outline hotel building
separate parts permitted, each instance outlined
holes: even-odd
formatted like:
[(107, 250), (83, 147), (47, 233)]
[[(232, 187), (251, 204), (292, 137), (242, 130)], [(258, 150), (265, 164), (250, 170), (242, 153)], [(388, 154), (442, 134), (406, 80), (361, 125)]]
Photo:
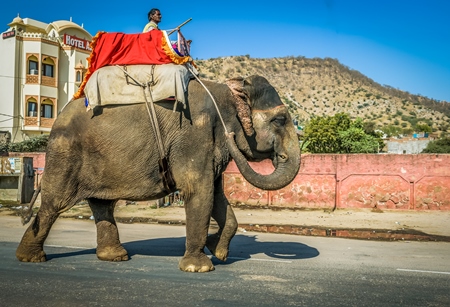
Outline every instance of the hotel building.
[(89, 45), (93, 37), (82, 27), (70, 21), (55, 21), (48, 24), (28, 18), (21, 18), (17, 16), (8, 25), (8, 29), (1, 34), (0, 43), (0, 139), (9, 139), (13, 142), (17, 142), (43, 134), (48, 134), (59, 112), (72, 98), (77, 91), (83, 80), (87, 67), (87, 58), (91, 51)]

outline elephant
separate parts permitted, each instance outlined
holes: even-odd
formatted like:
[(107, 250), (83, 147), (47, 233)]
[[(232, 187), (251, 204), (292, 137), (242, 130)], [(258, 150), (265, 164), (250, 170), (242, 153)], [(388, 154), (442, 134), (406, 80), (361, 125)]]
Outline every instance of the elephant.
[[(222, 175), (229, 162), (233, 159), (246, 180), (255, 187), (266, 190), (276, 190), (287, 186), (296, 176), (300, 167), (300, 148), (297, 134), (290, 115), (273, 86), (262, 76), (255, 75), (244, 78), (239, 77), (220, 83), (210, 81), (190, 80), (187, 90), (187, 104), (173, 109), (173, 101), (165, 100), (154, 104), (165, 152), (175, 186), (183, 197), (186, 217), (186, 233), (185, 252), (179, 262), (179, 269), (186, 272), (206, 272), (214, 270), (213, 263), (204, 251), (206, 247), (218, 260), (227, 261), (230, 242), (238, 228), (237, 220), (223, 190)], [(160, 171), (160, 154), (155, 143), (156, 138), (144, 103), (138, 103), (115, 106), (98, 106), (87, 113), (83, 97), (69, 102), (55, 120), (49, 137), (46, 155), (45, 170), (40, 183), (41, 205), (32, 222), (26, 230), (16, 251), (17, 260), (28, 262), (43, 262), (47, 260), (43, 246), (53, 224), (60, 214), (66, 211), (82, 200), (87, 200), (94, 217), (97, 233), (97, 259), (109, 261), (128, 261), (128, 253), (120, 242), (118, 229), (114, 217), (114, 210), (117, 200), (140, 201), (158, 199), (169, 194)], [(252, 170), (248, 162), (271, 159), (275, 170), (270, 174), (262, 175)], [(207, 234), (212, 217), (219, 226), (215, 234)]]

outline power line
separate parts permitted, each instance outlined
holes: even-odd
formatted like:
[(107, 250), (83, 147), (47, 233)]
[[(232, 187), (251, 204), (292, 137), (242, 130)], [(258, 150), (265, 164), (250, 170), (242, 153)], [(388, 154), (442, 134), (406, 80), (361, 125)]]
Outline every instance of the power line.
[(2, 122), (4, 122), (12, 120), (12, 118), (8, 118), (10, 119), (0, 120), (0, 124)]
[(1, 115), (14, 118), (17, 117), (23, 117), (20, 115), (11, 115), (7, 114), (1, 113), (0, 114)]
[[(0, 78), (6, 78), (13, 79), (26, 80), (26, 78), (24, 77), (17, 77), (4, 75), (0, 75)], [(60, 83), (64, 83), (75, 84), (79, 82), (73, 82), (66, 80), (59, 80), (56, 82)]]
[(9, 129), (20, 128), (23, 126), (18, 125), (20, 126), (0, 126), (0, 129)]

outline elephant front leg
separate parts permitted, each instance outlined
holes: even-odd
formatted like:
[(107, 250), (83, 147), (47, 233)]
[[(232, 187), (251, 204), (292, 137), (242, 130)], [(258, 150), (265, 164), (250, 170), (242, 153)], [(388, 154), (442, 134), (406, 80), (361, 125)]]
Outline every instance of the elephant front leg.
[(211, 215), (212, 203), (212, 190), (209, 196), (194, 194), (189, 200), (185, 201), (186, 219), (186, 251), (179, 263), (179, 267), (182, 271), (189, 272), (206, 272), (214, 270), (214, 267), (211, 261), (205, 253), (204, 249), (206, 242)]
[(114, 217), (114, 209), (116, 201), (95, 199), (88, 199), (89, 204), (94, 216), (97, 230), (97, 250), (96, 252), (98, 259), (108, 261), (124, 261), (128, 260), (128, 253), (122, 245), (119, 239), (118, 229)]
[(222, 176), (215, 181), (215, 192), (214, 203), (212, 211), (212, 218), (217, 222), (219, 229), (217, 233), (208, 236), (206, 246), (215, 257), (222, 261), (226, 261), (229, 251), (229, 245), (237, 230), (238, 224), (233, 211), (223, 191)]

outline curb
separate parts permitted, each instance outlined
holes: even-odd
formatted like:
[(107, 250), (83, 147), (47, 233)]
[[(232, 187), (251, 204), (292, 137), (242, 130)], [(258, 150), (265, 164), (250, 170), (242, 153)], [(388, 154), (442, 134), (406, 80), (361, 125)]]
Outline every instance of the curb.
[[(434, 235), (411, 229), (396, 230), (382, 229), (367, 229), (345, 228), (332, 228), (320, 226), (274, 225), (276, 224), (238, 224), (238, 229), (245, 232), (248, 231), (265, 233), (284, 234), (307, 236), (330, 237), (365, 240), (386, 241), (409, 241), (432, 242), (450, 242), (450, 236)], [(185, 220), (179, 220), (161, 219), (141, 217), (116, 217), (116, 222), (126, 224), (138, 223), (166, 225), (185, 226), (186, 224)], [(80, 215), (61, 215), (60, 218), (64, 218), (86, 220), (92, 219), (92, 216)], [(212, 224), (210, 228), (217, 228), (216, 224)]]
[[(391, 241), (417, 241), (440, 242), (450, 242), (450, 236), (445, 236), (428, 234), (420, 231), (410, 229), (398, 230), (376, 229), (334, 228), (311, 226), (283, 225), (266, 224), (262, 225), (252, 224), (237, 224), (240, 230), (256, 232), (297, 235), (306, 236), (331, 237), (366, 240)], [(186, 226), (185, 220), (163, 220), (151, 218), (143, 218), (139, 217), (127, 218), (116, 217), (116, 221), (122, 223), (146, 223), (166, 225), (173, 225)], [(211, 225), (211, 228), (218, 228), (214, 225)]]
[(371, 229), (362, 229), (332, 228), (312, 226), (280, 225), (264, 225), (244, 224), (240, 224), (239, 227), (246, 231), (270, 233), (287, 234), (307, 236), (332, 237), (367, 240), (390, 241), (422, 241), (445, 242), (450, 242), (450, 236), (433, 235), (418, 231), (409, 229), (401, 230)]

